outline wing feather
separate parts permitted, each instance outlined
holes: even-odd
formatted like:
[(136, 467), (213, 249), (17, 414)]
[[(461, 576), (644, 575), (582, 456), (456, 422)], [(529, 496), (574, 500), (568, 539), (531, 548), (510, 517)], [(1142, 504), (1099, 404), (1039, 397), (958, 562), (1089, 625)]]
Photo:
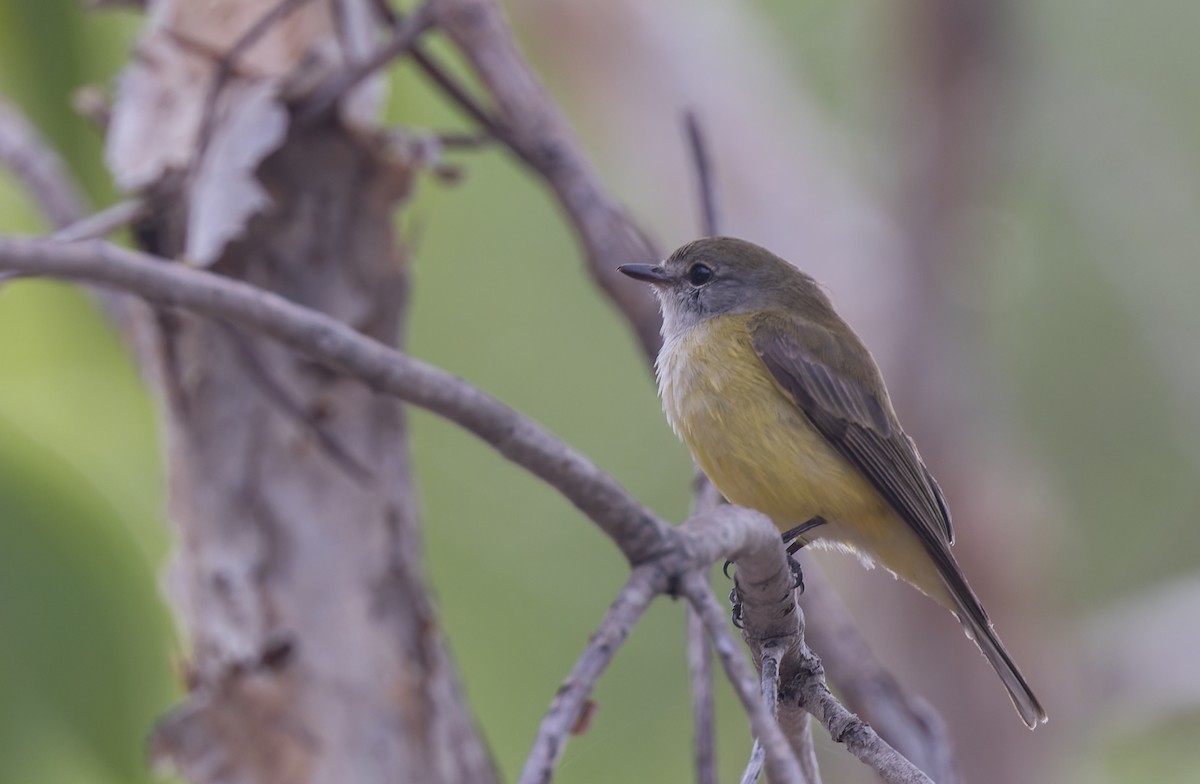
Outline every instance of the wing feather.
[[(796, 322), (768, 316), (755, 319), (750, 325), (753, 347), (766, 367), (818, 431), (859, 470), (934, 551), (953, 541), (951, 519), (941, 490), (921, 460), (911, 439), (900, 429), (883, 400), (835, 368), (852, 357), (819, 325), (805, 324), (799, 332)], [(819, 344), (832, 351), (832, 362), (820, 361), (811, 347)]]

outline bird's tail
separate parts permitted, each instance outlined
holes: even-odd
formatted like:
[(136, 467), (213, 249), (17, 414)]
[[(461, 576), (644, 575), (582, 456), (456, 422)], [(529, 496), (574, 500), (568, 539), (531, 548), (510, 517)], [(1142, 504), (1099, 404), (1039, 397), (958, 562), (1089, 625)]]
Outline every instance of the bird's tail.
[(1025, 724), (1032, 730), (1048, 719), (1043, 708), (996, 634), (981, 604), (958, 570), (954, 569), (950, 574), (943, 573), (943, 578), (956, 606), (952, 608), (962, 624), (968, 637), (975, 641), (983, 654), (995, 670), (1006, 688), (1015, 707)]

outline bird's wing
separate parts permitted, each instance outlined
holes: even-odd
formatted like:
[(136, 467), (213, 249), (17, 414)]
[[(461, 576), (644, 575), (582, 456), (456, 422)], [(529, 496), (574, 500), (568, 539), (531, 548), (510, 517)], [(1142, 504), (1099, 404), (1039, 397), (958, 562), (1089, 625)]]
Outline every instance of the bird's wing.
[[(930, 552), (942, 552), (953, 539), (950, 515), (940, 488), (922, 462), (913, 443), (889, 414), (885, 401), (835, 369), (852, 348), (841, 344), (819, 325), (801, 325), (776, 315), (754, 318), (749, 325), (753, 347), (772, 375), (821, 435), (854, 465), (918, 534)], [(831, 361), (827, 364), (816, 358), (812, 345), (821, 345)], [(863, 348), (863, 359), (870, 359)]]

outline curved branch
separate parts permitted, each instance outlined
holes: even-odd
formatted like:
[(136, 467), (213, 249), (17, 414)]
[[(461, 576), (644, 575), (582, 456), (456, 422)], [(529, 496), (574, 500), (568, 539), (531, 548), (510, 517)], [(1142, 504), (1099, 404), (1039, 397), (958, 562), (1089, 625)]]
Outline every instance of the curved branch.
[(775, 717), (760, 698), (752, 672), (728, 631), (725, 613), (711, 592), (711, 588), (702, 574), (690, 573), (683, 581), (683, 590), (712, 638), (717, 655), (725, 669), (727, 676), (749, 717), (752, 730), (765, 752), (769, 779), (773, 782), (802, 782), (806, 784), (811, 781), (804, 773)]
[(604, 671), (654, 598), (665, 590), (666, 582), (661, 572), (645, 566), (635, 568), (629, 580), (621, 590), (590, 640), (587, 647), (558, 691), (540, 726), (539, 731), (517, 784), (549, 784), (553, 777), (554, 769), (565, 747), (566, 740), (585, 708), (586, 701)]
[(10, 169), (35, 199), (39, 207), (55, 229), (60, 229), (79, 219), (84, 214), (85, 202), (78, 185), (60, 156), (16, 108), (0, 100), (0, 163)]
[(549, 483), (601, 527), (634, 565), (650, 559), (666, 548), (670, 527), (627, 493), (613, 478), (536, 423), (457, 378), (362, 335), (345, 324), (250, 285), (98, 241), (67, 245), (36, 239), (0, 238), (0, 269), (31, 275), (66, 278), (117, 288), (165, 305), (174, 305), (268, 335), (317, 362), (357, 378), (373, 388), (439, 414), (476, 434), (505, 456)]
[(583, 152), (578, 139), (518, 50), (495, 0), (432, 0), (438, 25), (457, 45), (492, 96), (505, 133), (502, 140), (547, 181), (577, 233), (586, 253), (590, 275), (629, 319), (647, 356), (653, 360), (661, 343), (658, 307), (643, 286), (632, 286), (615, 270), (618, 263), (658, 260), (661, 256), (621, 206), (605, 191)]
[(810, 560), (806, 565), (806, 590), (803, 603), (807, 619), (806, 637), (813, 648), (822, 652), (829, 679), (848, 708), (861, 715), (897, 750), (939, 784), (954, 784), (960, 780), (946, 723), (935, 709), (921, 697), (907, 692), (893, 674), (879, 660), (821, 570)]

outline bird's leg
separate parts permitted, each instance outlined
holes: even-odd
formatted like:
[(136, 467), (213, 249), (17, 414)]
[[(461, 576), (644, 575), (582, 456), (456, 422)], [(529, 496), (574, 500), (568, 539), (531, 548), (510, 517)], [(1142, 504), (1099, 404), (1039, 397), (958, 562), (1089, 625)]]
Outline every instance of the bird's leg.
[(802, 595), (805, 589), (801, 564), (794, 557), (795, 553), (804, 547), (808, 542), (799, 540), (804, 534), (826, 523), (823, 517), (816, 516), (801, 525), (788, 530), (782, 534), (782, 539), (787, 548), (787, 560), (795, 581), (793, 590), (798, 589)]
[(792, 556), (796, 552), (804, 547), (808, 542), (795, 541), (800, 537), (806, 533), (826, 523), (824, 518), (816, 516), (806, 522), (787, 531), (782, 534), (782, 539), (785, 545), (788, 545), (788, 554)]
[[(795, 587), (803, 589), (803, 581), (801, 568), (792, 556), (809, 542), (795, 541), (802, 535), (826, 523), (824, 518), (817, 516), (800, 525), (788, 530), (782, 534), (782, 541), (787, 547), (788, 559), (797, 580)], [(730, 579), (729, 567), (734, 563), (730, 560), (726, 560), (723, 565), (722, 570), (725, 577)]]
[[(787, 547), (787, 561), (794, 578), (793, 590), (799, 589), (802, 594), (805, 589), (801, 564), (792, 556), (805, 546), (808, 542), (797, 540), (800, 536), (826, 523), (825, 519), (818, 516), (812, 518), (803, 524), (790, 529), (782, 534), (782, 541)], [(742, 628), (742, 605), (738, 598), (736, 582), (729, 595), (731, 610), (732, 621), (736, 628)], [(728, 570), (733, 561), (726, 560), (723, 566), (723, 572), (726, 577), (730, 577)]]

